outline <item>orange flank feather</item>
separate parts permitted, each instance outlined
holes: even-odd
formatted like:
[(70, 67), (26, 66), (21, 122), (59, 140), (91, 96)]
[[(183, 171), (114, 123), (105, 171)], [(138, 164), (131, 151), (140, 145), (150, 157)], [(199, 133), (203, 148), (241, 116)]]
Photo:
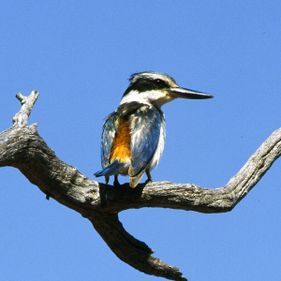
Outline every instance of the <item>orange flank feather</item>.
[(112, 146), (110, 155), (109, 162), (114, 162), (112, 161), (117, 160), (124, 163), (129, 162), (131, 157), (130, 142), (131, 141), (130, 130), (129, 122), (121, 119), (118, 126)]

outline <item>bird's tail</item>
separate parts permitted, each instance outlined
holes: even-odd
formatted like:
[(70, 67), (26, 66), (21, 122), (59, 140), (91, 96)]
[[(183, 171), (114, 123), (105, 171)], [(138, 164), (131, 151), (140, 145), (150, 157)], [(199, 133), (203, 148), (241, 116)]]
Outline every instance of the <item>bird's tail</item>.
[(142, 172), (141, 174), (135, 177), (131, 177), (130, 180), (130, 184), (129, 182), (130, 187), (135, 188), (138, 184), (143, 174)]
[(133, 176), (131, 174), (130, 177), (130, 181), (129, 183), (130, 187), (135, 188), (138, 184), (140, 180), (144, 173), (144, 171), (142, 171), (138, 174)]
[(97, 177), (105, 176), (106, 177), (114, 175), (117, 175), (119, 173), (120, 169), (124, 168), (126, 165), (126, 163), (118, 162), (120, 161), (116, 160), (112, 162), (112, 163), (101, 170), (95, 173), (94, 175)]

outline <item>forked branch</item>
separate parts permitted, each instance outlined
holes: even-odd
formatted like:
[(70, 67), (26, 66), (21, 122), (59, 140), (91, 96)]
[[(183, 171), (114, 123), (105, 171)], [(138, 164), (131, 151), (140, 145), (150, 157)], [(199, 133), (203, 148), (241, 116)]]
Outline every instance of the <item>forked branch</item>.
[(39, 135), (35, 125), (27, 125), (30, 112), (38, 97), (38, 92), (33, 91), (29, 96), (17, 95), (22, 105), (20, 110), (13, 118), (14, 123), (12, 127), (0, 133), (0, 166), (12, 166), (17, 168), (34, 184), (49, 197), (50, 196), (62, 204), (77, 211), (90, 220), (94, 227), (111, 249), (120, 259), (141, 271), (152, 275), (164, 277), (171, 280), (187, 280), (178, 269), (167, 264), (152, 256), (152, 250), (143, 242), (136, 239), (125, 230), (118, 218), (118, 213), (126, 209), (148, 207), (160, 207), (210, 213), (226, 212), (231, 210), (256, 184), (273, 163), (281, 155), (281, 129), (274, 131), (270, 136), (249, 159), (241, 169), (225, 186), (214, 189), (202, 188), (193, 184), (179, 184), (168, 182), (157, 182), (139, 186), (134, 190), (125, 185), (118, 188), (96, 182), (86, 177), (73, 167), (60, 160)]

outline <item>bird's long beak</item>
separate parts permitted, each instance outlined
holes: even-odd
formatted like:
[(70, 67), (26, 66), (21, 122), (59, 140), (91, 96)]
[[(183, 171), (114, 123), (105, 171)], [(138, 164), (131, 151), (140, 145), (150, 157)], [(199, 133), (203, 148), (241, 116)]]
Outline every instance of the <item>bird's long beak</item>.
[(204, 99), (213, 98), (213, 96), (208, 94), (203, 93), (201, 92), (188, 89), (187, 89), (180, 87), (172, 87), (174, 88), (170, 88), (169, 91), (173, 97), (174, 96), (176, 98), (196, 99)]

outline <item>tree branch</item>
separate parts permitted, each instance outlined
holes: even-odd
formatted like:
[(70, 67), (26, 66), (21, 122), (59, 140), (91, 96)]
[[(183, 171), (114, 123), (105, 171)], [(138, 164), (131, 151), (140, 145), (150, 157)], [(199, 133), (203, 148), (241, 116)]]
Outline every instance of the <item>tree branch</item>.
[(27, 126), (29, 115), (38, 97), (38, 92), (34, 91), (27, 98), (21, 94), (16, 94), (22, 105), (20, 110), (13, 118), (14, 126), (0, 133), (0, 166), (12, 166), (18, 168), (26, 177), (32, 183), (39, 187), (42, 192), (68, 207), (75, 210), (90, 220), (94, 227), (111, 249), (120, 259), (141, 271), (152, 275), (164, 277), (171, 280), (186, 280), (178, 269), (162, 262), (151, 255), (152, 251), (145, 243), (136, 239), (125, 230), (118, 218), (118, 213), (126, 209), (148, 207), (159, 207), (194, 211), (208, 213), (226, 212), (232, 210), (239, 201), (252, 189), (281, 153), (281, 129), (275, 130), (249, 159), (241, 169), (225, 186), (214, 189), (203, 188), (193, 184), (179, 184), (168, 182), (158, 182), (142, 185), (133, 190), (126, 185), (118, 188), (96, 182), (83, 175), (75, 168), (61, 161), (38, 134), (36, 125)]

